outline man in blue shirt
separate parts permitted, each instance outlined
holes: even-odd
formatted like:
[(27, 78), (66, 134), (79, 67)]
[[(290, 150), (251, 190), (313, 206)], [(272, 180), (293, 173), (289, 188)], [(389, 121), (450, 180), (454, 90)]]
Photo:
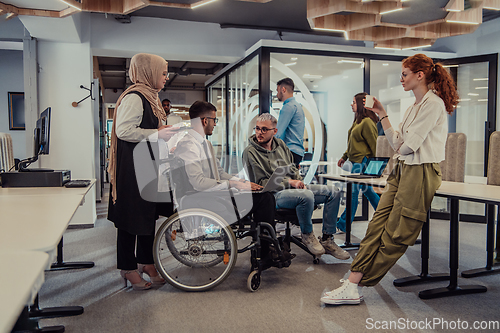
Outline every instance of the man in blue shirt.
[(298, 167), (304, 155), (304, 148), (303, 143), (304, 139), (305, 119), (304, 112), (301, 105), (297, 102), (293, 96), (294, 88), (294, 83), (292, 79), (288, 78), (285, 78), (277, 82), (277, 98), (284, 103), (279, 115), (276, 137), (283, 140), (293, 154), (293, 162)]

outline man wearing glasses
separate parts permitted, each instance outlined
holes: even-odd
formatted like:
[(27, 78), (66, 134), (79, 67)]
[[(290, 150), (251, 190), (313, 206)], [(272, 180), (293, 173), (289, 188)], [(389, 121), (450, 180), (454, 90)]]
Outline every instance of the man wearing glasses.
[[(281, 190), (274, 194), (277, 208), (296, 209), (302, 235), (302, 240), (312, 254), (319, 256), (326, 253), (339, 259), (346, 260), (350, 258), (349, 253), (342, 249), (334, 242), (333, 237), (335, 233), (340, 199), (340, 192), (334, 187), (330, 188), (325, 185), (311, 185), (305, 186), (297, 168), (293, 165), (293, 154), (283, 141), (275, 136), (277, 121), (275, 117), (268, 113), (263, 113), (256, 120), (255, 134), (249, 138), (249, 146), (243, 151), (243, 162), (246, 167), (250, 180), (259, 185), (265, 186), (276, 168), (280, 166), (292, 165), (290, 177), (285, 177), (282, 182)], [(314, 206), (324, 202), (322, 236), (319, 240), (314, 236), (312, 221)]]

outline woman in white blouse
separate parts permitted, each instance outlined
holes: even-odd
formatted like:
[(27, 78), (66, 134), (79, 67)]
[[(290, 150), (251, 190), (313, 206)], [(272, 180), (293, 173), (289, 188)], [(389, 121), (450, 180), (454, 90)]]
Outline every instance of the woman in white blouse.
[(360, 249), (351, 266), (351, 272), (348, 279), (342, 281), (342, 286), (321, 296), (321, 301), (328, 304), (359, 304), (363, 298), (357, 286), (375, 286), (410, 246), (414, 244), (424, 223), (434, 195), (441, 183), (441, 171), (438, 163), (445, 159), (445, 146), (448, 129), (447, 115), (452, 113), (458, 102), (458, 96), (453, 78), (441, 64), (434, 64), (433, 60), (423, 54), (417, 54), (403, 60), (402, 67), (401, 82), (405, 91), (411, 90), (415, 94), (416, 101), (406, 112), (402, 121), (397, 129), (393, 128), (386, 111), (380, 102), (376, 99), (373, 108), (367, 108), (378, 114), (389, 143), (397, 153), (398, 161), (387, 181), (387, 185), (374, 215), (368, 226), (366, 234), (360, 245)]

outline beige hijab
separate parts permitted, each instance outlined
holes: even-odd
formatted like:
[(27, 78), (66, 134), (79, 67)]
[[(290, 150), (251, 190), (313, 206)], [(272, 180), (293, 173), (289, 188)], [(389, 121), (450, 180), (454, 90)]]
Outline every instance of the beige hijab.
[(116, 151), (117, 147), (116, 124), (116, 116), (119, 111), (119, 107), (122, 100), (126, 95), (133, 91), (139, 92), (147, 99), (151, 106), (154, 114), (159, 120), (160, 127), (166, 118), (166, 114), (162, 107), (161, 102), (157, 93), (164, 87), (158, 87), (158, 82), (165, 69), (168, 64), (162, 57), (150, 54), (141, 53), (133, 56), (131, 60), (129, 71), (129, 77), (134, 84), (127, 88), (120, 96), (116, 104), (113, 119), (112, 133), (111, 134), (110, 159), (108, 171), (112, 188), (112, 193), (113, 203), (115, 203), (117, 198), (116, 187)]

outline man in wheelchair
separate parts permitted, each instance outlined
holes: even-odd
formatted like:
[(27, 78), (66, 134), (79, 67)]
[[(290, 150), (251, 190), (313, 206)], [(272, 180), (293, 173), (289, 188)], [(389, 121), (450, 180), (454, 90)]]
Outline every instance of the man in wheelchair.
[[(274, 136), (277, 131), (277, 119), (267, 112), (259, 116), (256, 121), (255, 134), (249, 138), (249, 146), (243, 151), (243, 160), (251, 181), (264, 187), (277, 167), (291, 165), (291, 176), (284, 178), (281, 184), (281, 190), (274, 194), (276, 201), (276, 208), (295, 209), (302, 234), (302, 241), (311, 253), (317, 256), (327, 253), (339, 259), (346, 260), (350, 258), (349, 253), (342, 249), (334, 242), (333, 237), (336, 231), (336, 224), (340, 200), (340, 193), (335, 187), (331, 189), (325, 185), (310, 185), (306, 186), (303, 182), (298, 170), (293, 164), (293, 157), (291, 152), (284, 142)], [(312, 215), (315, 204), (324, 203), (322, 237), (318, 240), (314, 235), (312, 223)]]
[[(262, 189), (262, 186), (231, 175), (224, 171), (215, 155), (211, 143), (204, 137), (211, 135), (218, 120), (216, 116), (216, 108), (212, 103), (197, 101), (190, 107), (189, 112), (192, 127), (178, 143), (175, 152), (175, 156), (184, 166), (179, 168), (186, 172), (174, 173), (175, 181), (181, 184), (182, 190), (175, 186), (177, 198), (183, 197), (178, 202), (180, 211), (192, 208), (202, 208), (219, 215), (230, 225), (237, 222), (241, 223), (244, 218), (253, 215), (253, 221), (272, 226), (273, 231), (267, 230), (267, 237), (260, 237), (260, 239), (271, 239), (271, 242), (261, 242), (261, 256), (264, 261), (263, 269), (274, 265), (277, 261), (289, 261), (290, 254), (283, 255), (275, 237), (274, 230), (275, 203), (274, 196), (270, 193), (251, 193)], [(260, 228), (263, 234), (265, 228)], [(181, 181), (182, 177), (188, 178)]]

